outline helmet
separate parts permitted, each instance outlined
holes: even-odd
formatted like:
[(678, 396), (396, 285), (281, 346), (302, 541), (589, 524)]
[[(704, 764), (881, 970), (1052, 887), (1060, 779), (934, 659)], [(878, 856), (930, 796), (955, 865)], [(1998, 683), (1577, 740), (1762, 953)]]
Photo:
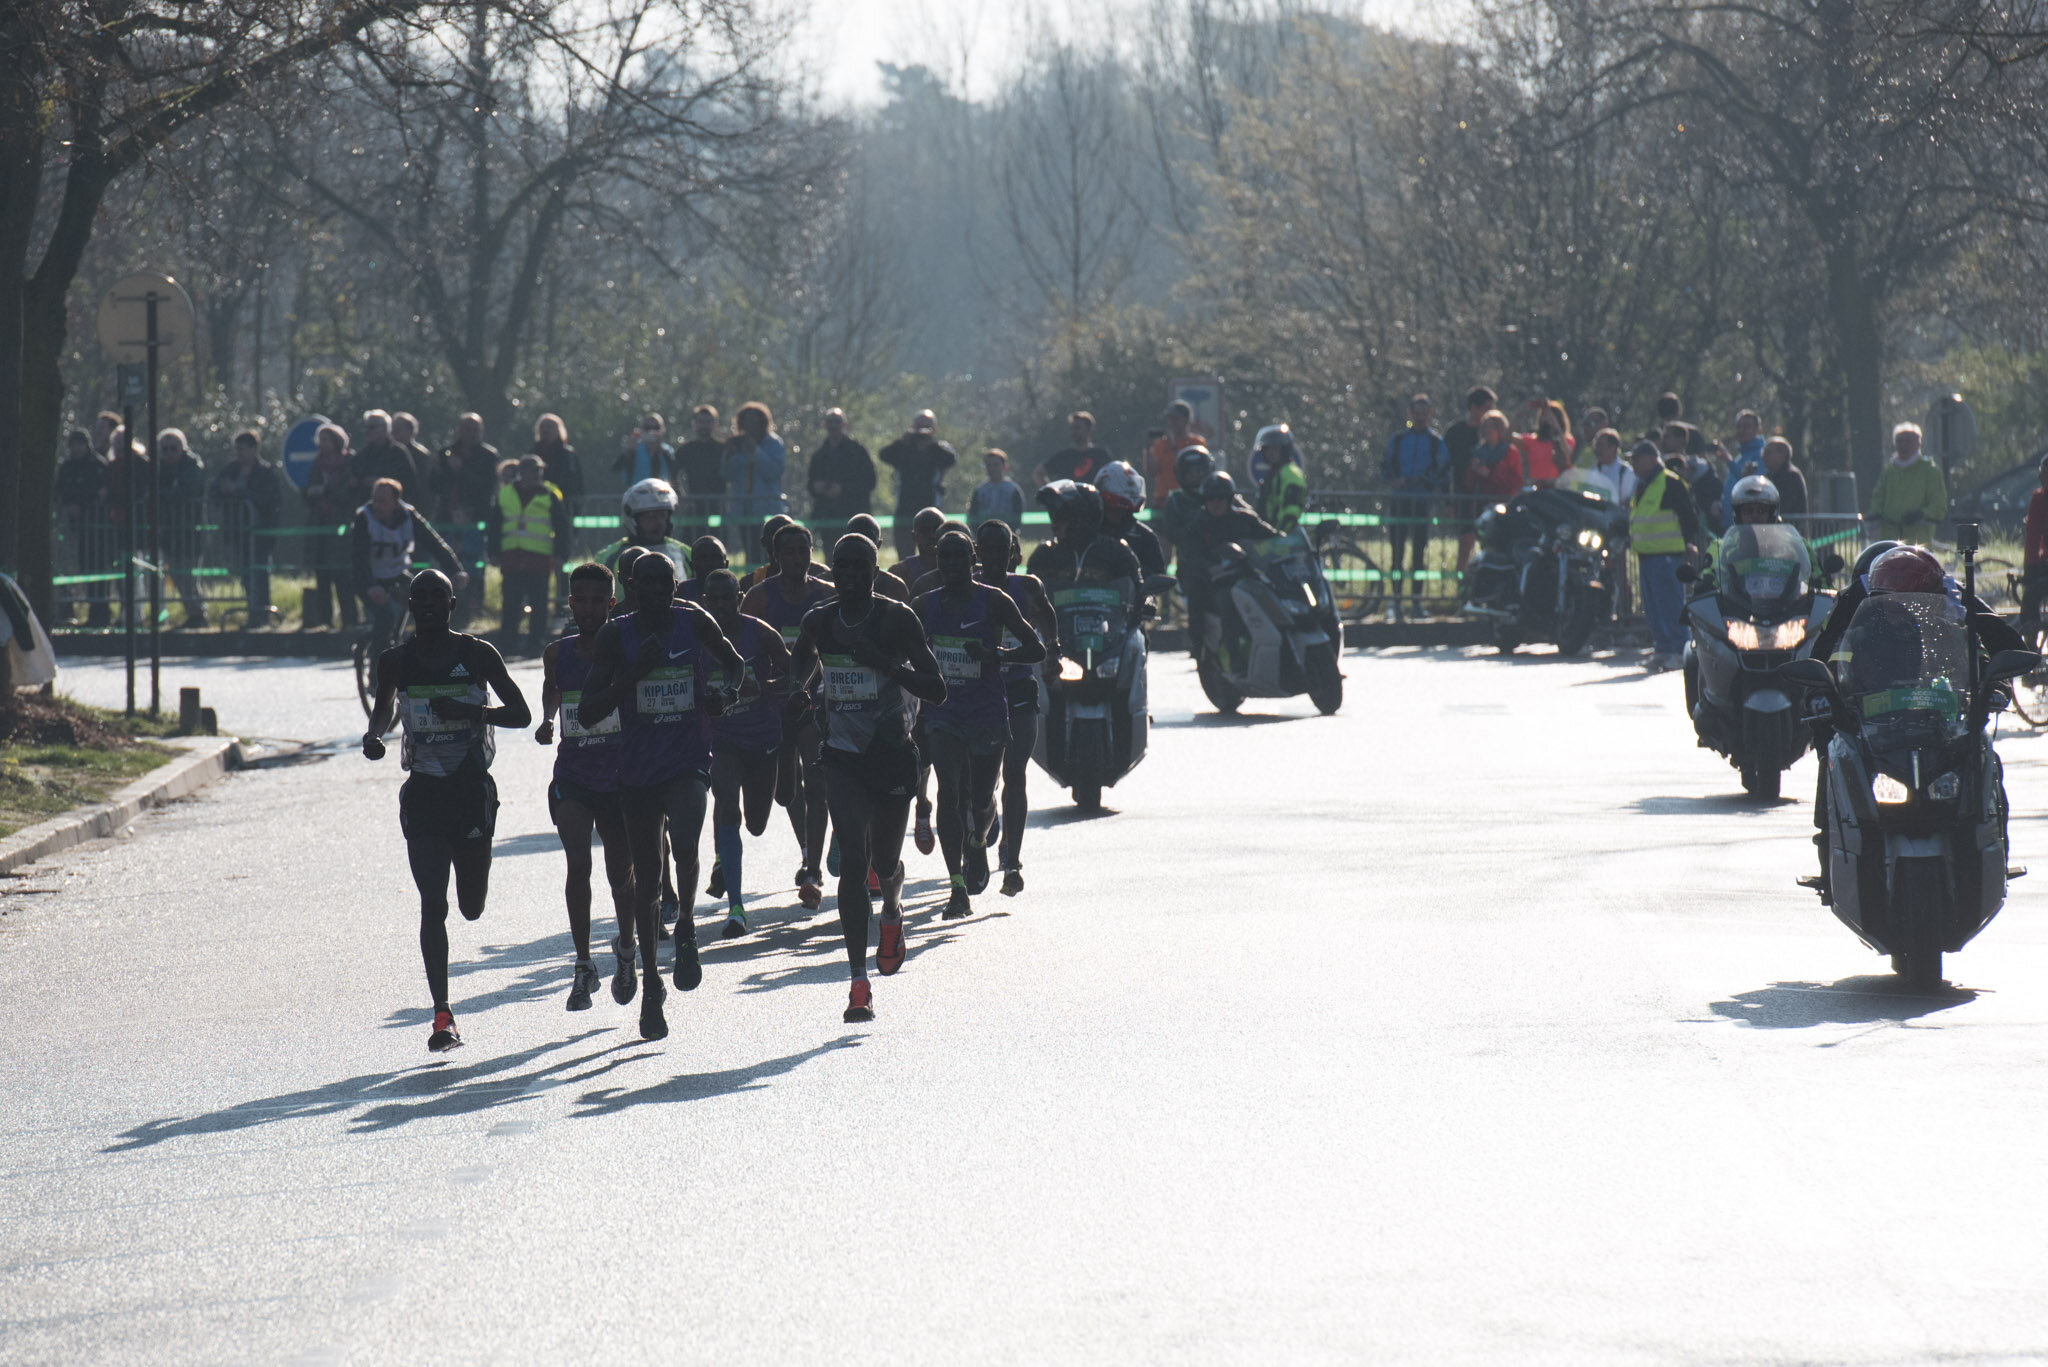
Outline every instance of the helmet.
[(1038, 502), (1047, 509), (1055, 526), (1065, 522), (1083, 530), (1101, 525), (1103, 505), (1101, 493), (1092, 485), (1064, 478), (1050, 482), (1039, 491)]
[(1214, 468), (1214, 461), (1210, 452), (1202, 445), (1191, 445), (1178, 452), (1175, 459), (1174, 470), (1176, 481), (1183, 491), (1192, 493), (1198, 490), (1202, 482)]
[(626, 490), (622, 498), (622, 507), (625, 518), (630, 521), (640, 513), (651, 511), (665, 511), (673, 513), (680, 504), (674, 488), (666, 481), (656, 478), (647, 478), (636, 483)]
[(1256, 435), (1255, 448), (1261, 450), (1276, 448), (1284, 453), (1290, 460), (1296, 457), (1296, 447), (1289, 428), (1284, 422), (1261, 428)]
[(1891, 550), (1898, 548), (1902, 544), (1895, 540), (1881, 540), (1872, 543), (1862, 551), (1855, 562), (1850, 574), (1851, 582), (1860, 579), (1867, 573), (1878, 558)]
[(1222, 499), (1234, 499), (1236, 493), (1233, 478), (1225, 471), (1214, 471), (1205, 478), (1200, 489), (1200, 495), (1203, 500)]
[(1106, 508), (1119, 511), (1135, 512), (1145, 503), (1146, 481), (1128, 462), (1118, 461), (1106, 465), (1096, 473), (1094, 484), (1101, 494)]
[(1751, 475), (1738, 480), (1729, 493), (1730, 511), (1738, 511), (1746, 506), (1763, 505), (1770, 510), (1771, 517), (1775, 520), (1780, 501), (1779, 492), (1771, 481), (1760, 475)]
[(1871, 593), (1888, 592), (1938, 594), (1945, 591), (1945, 573), (1939, 561), (1928, 550), (1915, 546), (1899, 546), (1883, 554), (1870, 566), (1868, 586)]

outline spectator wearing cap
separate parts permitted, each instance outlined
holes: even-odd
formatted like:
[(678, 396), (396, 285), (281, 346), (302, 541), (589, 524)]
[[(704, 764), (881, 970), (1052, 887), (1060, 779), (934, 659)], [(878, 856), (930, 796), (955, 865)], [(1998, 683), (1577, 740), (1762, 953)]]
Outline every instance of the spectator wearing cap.
[(835, 406), (823, 414), (822, 423), (826, 438), (811, 452), (808, 465), (808, 485), (812, 500), (813, 518), (839, 520), (869, 512), (877, 475), (868, 449), (849, 435), (846, 414)]
[(957, 464), (957, 454), (951, 446), (937, 438), (935, 414), (927, 408), (914, 416), (906, 433), (883, 448), (879, 459), (896, 470), (898, 483), (892, 539), (900, 560), (908, 560), (917, 550), (911, 522), (922, 508), (941, 506), (945, 472)]
[(1942, 470), (1923, 450), (1921, 428), (1911, 422), (1899, 424), (1893, 431), (1894, 451), (1880, 474), (1871, 495), (1870, 510), (1866, 520), (1878, 523), (1878, 538), (1921, 544), (1932, 538), (1936, 526), (1947, 514), (1948, 494)]

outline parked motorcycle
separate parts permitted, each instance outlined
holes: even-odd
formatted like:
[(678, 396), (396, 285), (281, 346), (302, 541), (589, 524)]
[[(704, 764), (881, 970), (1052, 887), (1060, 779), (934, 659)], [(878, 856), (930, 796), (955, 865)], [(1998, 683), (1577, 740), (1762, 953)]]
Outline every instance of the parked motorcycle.
[(1292, 697), (1306, 693), (1322, 715), (1334, 714), (1343, 702), (1343, 678), (1339, 659), (1342, 637), (1334, 599), (1307, 535), (1299, 528), (1245, 547), (1231, 546), (1211, 568), (1211, 602), (1202, 622), (1197, 675), (1206, 697), (1223, 713), (1235, 713), (1247, 697)]
[[(1141, 762), (1147, 747), (1149, 724), (1146, 678), (1147, 644), (1139, 624), (1152, 610), (1138, 607), (1131, 583), (1084, 583), (1052, 581), (1046, 587), (1058, 621), (1059, 671), (1046, 670), (1042, 678), (1043, 708), (1034, 757), (1042, 769), (1072, 793), (1076, 805), (1087, 811), (1100, 808), (1102, 788), (1112, 786)], [(1174, 587), (1173, 576), (1157, 575), (1145, 580), (1145, 593), (1155, 597)]]
[(1464, 611), (1491, 620), (1496, 647), (1505, 655), (1532, 641), (1553, 641), (1563, 656), (1583, 652), (1595, 628), (1610, 618), (1627, 510), (1587, 492), (1559, 489), (1529, 489), (1482, 512), (1474, 525), (1482, 549), (1466, 570)]
[(1720, 543), (1716, 562), (1699, 574), (1681, 566), (1680, 579), (1695, 583), (1699, 591), (1686, 604), (1690, 634), (1683, 670), (1687, 708), (1700, 746), (1721, 754), (1739, 771), (1743, 790), (1754, 797), (1774, 801), (1780, 794), (1782, 774), (1807, 751), (1809, 731), (1777, 670), (1807, 652), (1836, 600), (1823, 584), (1843, 567), (1840, 555), (1830, 554), (1815, 577), (1803, 536), (1782, 522), (1734, 526)]
[(1946, 595), (1892, 593), (1872, 597), (1857, 607), (1834, 665), (1812, 658), (1795, 660), (1781, 669), (1785, 679), (1823, 695), (1836, 731), (1828, 747), (1824, 786), (1827, 881), (1824, 893), (1835, 915), (1870, 947), (1891, 956), (1892, 968), (1915, 989), (1933, 988), (1942, 981), (1942, 954), (1960, 951), (2001, 909), (2007, 884), (2007, 814), (2000, 761), (1985, 731), (1989, 716), (2007, 703), (1999, 684), (2035, 669), (2041, 657), (2031, 650), (2004, 650), (1981, 664), (1960, 605)]

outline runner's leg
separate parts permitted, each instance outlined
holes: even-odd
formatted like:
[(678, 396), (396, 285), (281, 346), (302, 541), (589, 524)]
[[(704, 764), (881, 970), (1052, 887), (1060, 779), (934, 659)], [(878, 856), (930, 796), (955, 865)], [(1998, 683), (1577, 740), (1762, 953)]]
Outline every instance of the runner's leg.
[(659, 922), (656, 901), (661, 884), (663, 810), (658, 789), (621, 789), (622, 824), (631, 861), (633, 885), (631, 928), (622, 927), (622, 939), (638, 945), (644, 971), (651, 976), (658, 977), (656, 958), (659, 935)]
[[(839, 841), (838, 910), (851, 979), (866, 978), (868, 922), (873, 909), (866, 883), (871, 852), (870, 832), (873, 810), (869, 797), (858, 778), (834, 767), (826, 767), (823, 772), (832, 823)], [(901, 833), (899, 820), (897, 839), (900, 848)]]
[[(693, 990), (702, 980), (694, 927), (694, 891), (699, 873), (699, 851), (708, 804), (709, 784), (704, 776), (690, 774), (669, 782), (660, 792), (678, 887), (693, 889), (692, 903), (682, 905), (675, 928), (675, 977), (678, 990)], [(651, 953), (651, 947), (643, 947), (643, 956)]]
[(962, 887), (962, 849), (968, 824), (969, 778), (968, 771), (970, 756), (967, 744), (958, 737), (935, 730), (928, 730), (932, 761), (930, 767), (937, 775), (936, 823), (938, 840), (946, 868), (954, 887)]
[(744, 812), (744, 823), (748, 832), (756, 837), (763, 835), (773, 814), (778, 776), (778, 754), (772, 751), (750, 751), (743, 754), (745, 769), (742, 779), (742, 804)]
[(1037, 708), (1012, 706), (1010, 713), (1010, 739), (1002, 760), (1003, 798), (1003, 817), (999, 864), (1005, 870), (1021, 869), (1021, 846), (1028, 817), (1028, 766), (1036, 743), (1039, 715)]
[(572, 799), (556, 798), (551, 804), (567, 867), (564, 892), (575, 955), (579, 963), (590, 958), (591, 894), (590, 882), (593, 865), (591, 854), (591, 837), (595, 818), (588, 808)]
[(449, 942), (446, 927), (448, 882), (454, 854), (454, 842), (444, 837), (422, 837), (407, 840), (408, 859), (420, 899), (419, 943), (435, 1010), (449, 1010), (448, 989)]
[(743, 843), (741, 835), (742, 809), (741, 792), (747, 771), (747, 755), (737, 749), (721, 746), (714, 750), (711, 775), (713, 836), (714, 848), (722, 874), (724, 890), (734, 921), (743, 917)]
[(605, 865), (619, 934), (631, 941), (635, 883), (630, 843), (627, 838), (623, 819), (614, 810), (592, 816), (603, 848)]
[(478, 920), (485, 910), (492, 856), (492, 842), (489, 836), (453, 842), (453, 860), (458, 908), (466, 921)]
[(978, 839), (985, 842), (995, 817), (995, 790), (1006, 770), (1007, 747), (987, 755), (970, 756), (970, 779), (967, 810), (970, 832)]

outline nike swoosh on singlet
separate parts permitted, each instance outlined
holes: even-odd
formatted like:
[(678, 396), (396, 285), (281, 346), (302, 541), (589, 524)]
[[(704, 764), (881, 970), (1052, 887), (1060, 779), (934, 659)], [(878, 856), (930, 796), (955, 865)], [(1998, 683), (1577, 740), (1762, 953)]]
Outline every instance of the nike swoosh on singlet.
[(681, 658), (689, 653), (689, 647), (685, 647), (682, 651), (673, 651), (669, 653), (668, 658), (672, 660)]

